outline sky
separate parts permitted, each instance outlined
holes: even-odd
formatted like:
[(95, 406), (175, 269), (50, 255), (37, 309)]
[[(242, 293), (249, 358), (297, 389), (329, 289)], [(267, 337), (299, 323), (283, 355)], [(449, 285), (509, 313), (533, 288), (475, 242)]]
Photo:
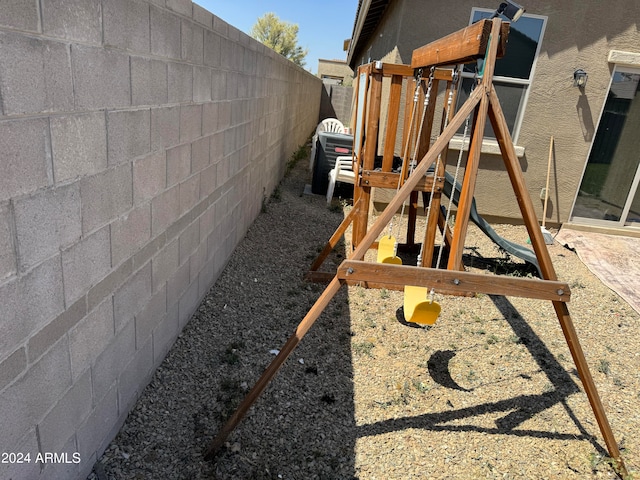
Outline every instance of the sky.
[(269, 12), (275, 13), (281, 20), (298, 25), (298, 44), (308, 51), (305, 61), (305, 68), (315, 74), (318, 69), (318, 59), (329, 59), (346, 60), (346, 54), (343, 50), (343, 40), (351, 38), (354, 23), (358, 0), (325, 0), (318, 2), (302, 0), (195, 0), (196, 3), (231, 25), (248, 34), (258, 18)]

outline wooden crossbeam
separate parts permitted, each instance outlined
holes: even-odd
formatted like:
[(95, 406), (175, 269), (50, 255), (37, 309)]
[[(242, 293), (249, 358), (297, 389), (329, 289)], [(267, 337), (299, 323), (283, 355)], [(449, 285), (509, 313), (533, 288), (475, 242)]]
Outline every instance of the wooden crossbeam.
[(382, 171), (391, 171), (393, 166), (395, 142), (398, 128), (400, 109), (400, 101), (402, 93), (403, 76), (397, 75), (393, 75), (391, 78), (389, 108), (388, 106), (387, 123), (386, 128), (382, 167)]
[(400, 75), (404, 77), (408, 77), (412, 76), (414, 72), (413, 68), (409, 65), (403, 64), (396, 64), (377, 62), (379, 63), (374, 63), (372, 69), (378, 73), (382, 73), (384, 77), (385, 76)]
[[(469, 63), (485, 56), (492, 25), (492, 20), (486, 19), (475, 23), (465, 28), (417, 49), (413, 51), (411, 68)], [(503, 22), (501, 26), (499, 44), (497, 54), (498, 58), (504, 55), (510, 24)]]
[[(409, 77), (413, 76), (415, 72), (415, 68), (410, 65), (404, 64), (374, 63), (371, 70), (380, 73), (384, 76), (392, 76), (396, 75), (405, 77)], [(436, 68), (434, 72), (434, 79), (444, 81), (452, 81), (454, 76), (455, 69), (451, 68)]]
[(481, 274), (462, 271), (457, 271), (402, 265), (385, 264), (362, 261), (346, 260), (338, 267), (337, 275), (339, 279), (351, 282), (365, 281), (374, 279), (379, 282), (388, 284), (421, 286), (433, 289), (437, 292), (444, 290), (461, 294), (468, 292), (474, 292), (492, 295), (501, 295), (564, 302), (569, 302), (571, 294), (569, 286), (564, 282), (527, 278)]
[[(380, 171), (364, 170), (359, 181), (359, 186), (376, 187), (395, 190), (397, 188), (399, 180), (401, 174), (389, 172)], [(434, 179), (432, 176), (425, 176), (417, 182), (415, 190), (420, 191), (431, 192)], [(444, 186), (444, 177), (438, 177), (436, 181), (435, 191), (441, 191)]]

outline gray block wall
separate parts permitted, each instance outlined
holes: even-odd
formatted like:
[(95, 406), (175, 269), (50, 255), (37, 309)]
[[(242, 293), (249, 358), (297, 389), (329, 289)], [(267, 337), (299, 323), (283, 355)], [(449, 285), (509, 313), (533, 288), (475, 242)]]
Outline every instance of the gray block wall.
[[(85, 478), (95, 461), (118, 430), (138, 396), (261, 209), (262, 196), (270, 194), (281, 179), (289, 156), (306, 140), (317, 124), (322, 82), (188, 0), (8, 0), (0, 12), (0, 452), (30, 455), (30, 463), (0, 464), (0, 478), (27, 479)], [(41, 463), (37, 454), (55, 454), (67, 463)]]

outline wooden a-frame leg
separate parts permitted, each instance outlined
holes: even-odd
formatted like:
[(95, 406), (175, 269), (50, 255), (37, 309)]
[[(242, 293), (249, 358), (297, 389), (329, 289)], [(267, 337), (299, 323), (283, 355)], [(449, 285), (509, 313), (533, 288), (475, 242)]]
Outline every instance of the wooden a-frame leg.
[[(453, 235), (450, 226), (447, 224), (445, 224), (446, 216), (441, 210), (438, 219), (438, 226), (441, 232), (443, 239), (444, 244), (442, 248), (444, 248), (448, 251), (451, 252), (451, 247)], [(461, 271), (465, 271), (464, 263), (461, 259), (458, 268)], [(435, 268), (440, 268), (440, 265), (436, 265)]]
[(628, 477), (628, 472), (619, 450), (618, 445), (612, 430), (591, 374), (571, 318), (566, 303), (562, 302), (552, 302), (580, 378), (595, 416), (601, 433), (605, 441), (609, 455), (615, 463), (614, 467), (623, 479)]
[[(543, 278), (547, 280), (557, 280), (557, 276), (536, 217), (534, 211), (534, 207), (525, 185), (524, 179), (498, 98), (495, 88), (492, 86), (490, 93), (489, 117), (501, 150), (502, 156), (528, 231), (529, 237), (538, 261)], [(566, 303), (554, 301), (553, 305), (571, 354), (609, 453), (614, 462), (616, 471), (624, 478), (629, 475), (623, 460), (587, 363)]]
[(441, 200), (441, 196), (440, 192), (432, 192), (431, 194), (424, 192), (422, 197), (424, 205), (430, 205), (430, 208), (425, 208), (426, 221), (426, 225), (423, 242), (423, 253), (420, 266), (427, 267), (431, 267), (433, 260), (433, 255), (435, 247), (435, 239), (439, 221)]
[(406, 244), (411, 247), (415, 245), (415, 237), (417, 220), (418, 200), (418, 192), (414, 191), (415, 192), (411, 192), (409, 199), (409, 206), (407, 226)]
[[(475, 111), (472, 124), (471, 139), (463, 181), (461, 187), (455, 224), (447, 268), (454, 271), (462, 262), (463, 251), (468, 227), (472, 203), (474, 195), (476, 180), (479, 164), (486, 120), (486, 114), (488, 107), (488, 99), (484, 95)], [(480, 84), (476, 89), (482, 89), (484, 84)]]
[(358, 214), (362, 204), (362, 200), (358, 200), (353, 206), (351, 210), (338, 227), (311, 266), (309, 270), (312, 272), (317, 271), (327, 257), (337, 244), (354, 219)]

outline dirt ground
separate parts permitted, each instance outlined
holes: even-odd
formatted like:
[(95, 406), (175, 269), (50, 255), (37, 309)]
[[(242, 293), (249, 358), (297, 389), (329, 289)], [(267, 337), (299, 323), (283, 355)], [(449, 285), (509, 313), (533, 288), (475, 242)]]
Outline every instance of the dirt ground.
[[(476, 298), (435, 296), (443, 311), (434, 327), (421, 327), (406, 322), (402, 314), (403, 292), (343, 286), (213, 461), (203, 461), (203, 451), (320, 295), (325, 285), (303, 282), (303, 274), (351, 207), (337, 199), (330, 208), (323, 197), (302, 194), (309, 177), (306, 159), (299, 162), (265, 204), (262, 212), (144, 392), (122, 429), (96, 465), (90, 479), (369, 479), (606, 479), (617, 478), (550, 301), (479, 294)], [(592, 275), (573, 252), (557, 244), (548, 247), (560, 280), (568, 283), (572, 293), (569, 308), (607, 416), (633, 478), (640, 478), (640, 317), (629, 305)], [(525, 277), (533, 273), (518, 260), (504, 254), (473, 226), (469, 228), (465, 252), (469, 270)], [(521, 226), (493, 225), (500, 235), (526, 245), (527, 231)], [(324, 268), (336, 268), (350, 249), (349, 231)]]

